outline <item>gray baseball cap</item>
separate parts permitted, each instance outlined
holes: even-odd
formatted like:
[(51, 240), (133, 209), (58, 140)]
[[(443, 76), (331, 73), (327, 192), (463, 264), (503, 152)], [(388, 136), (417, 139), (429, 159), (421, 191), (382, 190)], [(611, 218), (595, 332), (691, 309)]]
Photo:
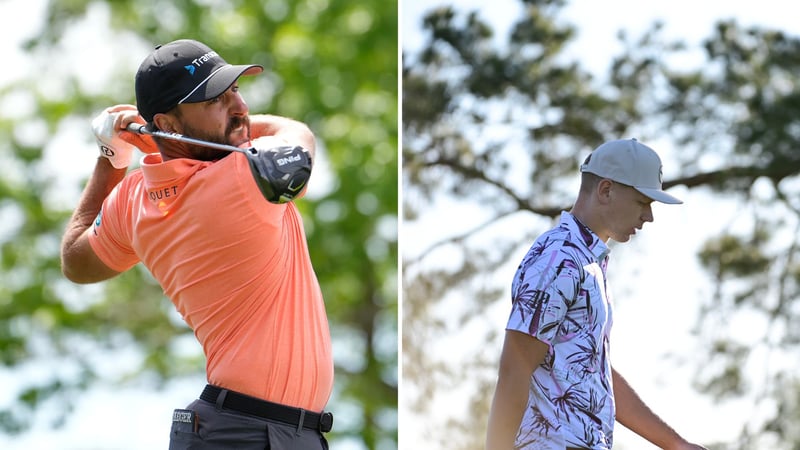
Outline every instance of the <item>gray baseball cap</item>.
[(682, 201), (662, 190), (662, 165), (658, 154), (651, 148), (639, 142), (635, 139), (609, 141), (599, 146), (588, 156), (580, 168), (580, 172), (588, 172), (634, 188), (652, 200), (667, 204), (682, 204)]

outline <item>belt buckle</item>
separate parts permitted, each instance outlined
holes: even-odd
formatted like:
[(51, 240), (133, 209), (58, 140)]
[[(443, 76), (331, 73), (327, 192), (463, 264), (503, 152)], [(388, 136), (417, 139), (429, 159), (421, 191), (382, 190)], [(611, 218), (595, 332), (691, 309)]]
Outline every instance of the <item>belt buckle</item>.
[(324, 412), (320, 415), (319, 426), (319, 431), (325, 433), (329, 432), (332, 428), (333, 422), (333, 414), (329, 412)]

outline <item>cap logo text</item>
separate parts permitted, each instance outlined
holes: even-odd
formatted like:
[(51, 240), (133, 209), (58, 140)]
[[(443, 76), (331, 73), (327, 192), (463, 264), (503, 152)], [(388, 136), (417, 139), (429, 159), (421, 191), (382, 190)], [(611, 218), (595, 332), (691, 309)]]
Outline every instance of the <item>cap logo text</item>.
[(183, 67), (189, 72), (189, 74), (193, 76), (195, 72), (195, 67), (192, 65), (188, 65)]
[(199, 67), (201, 66), (212, 58), (217, 57), (218, 55), (215, 51), (211, 51), (193, 60), (192, 63), (194, 66)]

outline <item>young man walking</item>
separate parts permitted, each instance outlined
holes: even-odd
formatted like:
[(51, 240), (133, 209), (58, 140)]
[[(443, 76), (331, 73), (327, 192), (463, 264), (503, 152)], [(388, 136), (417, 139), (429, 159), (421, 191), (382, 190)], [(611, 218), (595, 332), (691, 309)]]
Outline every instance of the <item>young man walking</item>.
[(661, 448), (679, 450), (704, 449), (698, 445), (689, 443), (651, 411), (611, 363), (609, 353), (613, 309), (606, 271), (610, 252), (606, 241), (627, 242), (645, 223), (653, 221), (652, 201), (674, 204), (682, 202), (662, 190), (660, 157), (650, 148), (632, 139), (610, 141), (595, 149), (581, 167), (582, 177), (578, 197), (571, 211), (562, 213), (559, 224), (539, 237), (522, 260), (512, 284), (512, 307), (499, 364), (499, 374), (489, 419), (486, 450), (555, 450), (574, 449), (608, 450), (612, 449), (614, 422), (618, 422)]

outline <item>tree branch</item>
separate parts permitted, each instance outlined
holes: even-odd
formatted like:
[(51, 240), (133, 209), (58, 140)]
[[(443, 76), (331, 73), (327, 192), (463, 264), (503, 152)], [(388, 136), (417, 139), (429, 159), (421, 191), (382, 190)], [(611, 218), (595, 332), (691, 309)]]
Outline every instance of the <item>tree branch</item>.
[(481, 181), (498, 189), (504, 193), (516, 203), (518, 210), (524, 210), (532, 212), (535, 214), (552, 218), (557, 216), (566, 209), (570, 209), (570, 207), (542, 207), (534, 205), (527, 199), (520, 196), (515, 192), (505, 183), (492, 179), (482, 171), (474, 167), (468, 167), (461, 164), (454, 158), (440, 158), (429, 163), (428, 166), (445, 166), (467, 179)]
[(495, 223), (500, 219), (519, 212), (519, 209), (498, 214), (486, 221), (473, 228), (462, 233), (434, 243), (414, 258), (404, 259), (404, 266), (410, 266), (419, 262), (436, 249), (448, 244), (455, 244), (460, 243), (475, 233)]
[(664, 189), (679, 185), (683, 185), (690, 188), (706, 185), (719, 185), (723, 183), (736, 180), (749, 181), (751, 182), (760, 177), (766, 177), (776, 183), (789, 176), (796, 175), (800, 170), (800, 164), (795, 161), (786, 161), (785, 165), (775, 163), (767, 165), (763, 167), (749, 166), (734, 166), (723, 169), (711, 171), (667, 181), (662, 184)]
[[(705, 172), (666, 181), (662, 183), (663, 189), (681, 185), (691, 188), (702, 186), (714, 186), (733, 181), (745, 181), (752, 182), (761, 177), (767, 177), (776, 184), (782, 179), (800, 173), (800, 162), (788, 161), (784, 164), (772, 164), (761, 167), (751, 166), (734, 166), (722, 169)], [(553, 218), (558, 216), (563, 211), (571, 209), (571, 205), (555, 206), (539, 206), (520, 196), (505, 183), (491, 178), (478, 168), (465, 166), (454, 158), (447, 158), (443, 157), (428, 163), (429, 166), (445, 166), (466, 179), (481, 181), (498, 189), (515, 202), (519, 210), (526, 210), (538, 215)]]

